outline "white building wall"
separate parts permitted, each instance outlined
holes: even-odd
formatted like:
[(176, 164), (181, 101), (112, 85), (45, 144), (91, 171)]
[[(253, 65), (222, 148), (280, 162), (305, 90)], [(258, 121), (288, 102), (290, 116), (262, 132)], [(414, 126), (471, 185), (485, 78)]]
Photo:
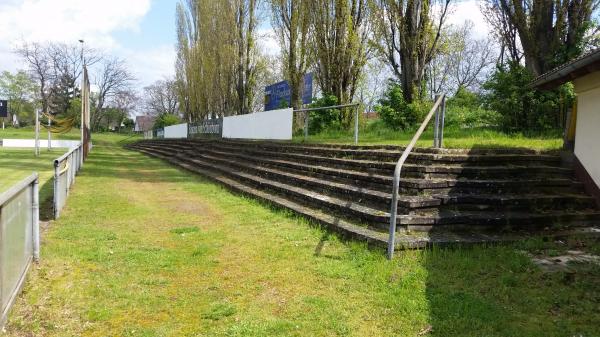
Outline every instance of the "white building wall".
[(186, 123), (182, 123), (184, 124), (179, 124), (165, 127), (164, 130), (164, 138), (187, 138), (188, 134), (187, 135), (188, 129), (188, 124)]
[(597, 185), (600, 186), (600, 71), (575, 80), (575, 90), (577, 94), (577, 116), (575, 140), (575, 154)]
[(225, 117), (223, 121), (223, 129), (222, 134), (224, 138), (253, 139), (288, 140), (292, 140), (292, 131), (293, 111), (290, 107), (286, 109), (282, 109), (258, 112), (244, 115)]

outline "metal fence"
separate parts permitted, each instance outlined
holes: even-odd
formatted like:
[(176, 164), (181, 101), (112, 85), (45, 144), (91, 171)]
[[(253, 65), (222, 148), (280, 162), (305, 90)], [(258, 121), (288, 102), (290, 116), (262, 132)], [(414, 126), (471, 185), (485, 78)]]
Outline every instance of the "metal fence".
[(223, 129), (223, 118), (215, 118), (213, 119), (206, 119), (193, 123), (188, 124), (188, 138), (207, 137), (221, 137)]
[(56, 219), (60, 216), (60, 212), (66, 202), (69, 192), (71, 186), (74, 182), (76, 174), (78, 173), (83, 163), (83, 146), (79, 145), (66, 153), (54, 161), (54, 193), (53, 204), (54, 218)]
[(293, 112), (302, 117), (304, 125), (303, 127), (304, 137), (305, 142), (309, 136), (310, 112), (319, 112), (324, 110), (328, 110), (346, 108), (352, 108), (354, 111), (353, 122), (354, 120), (354, 144), (358, 146), (359, 130), (359, 113), (360, 103), (349, 103), (351, 104), (337, 105), (324, 107), (306, 108), (298, 109)]
[(39, 194), (38, 175), (35, 173), (30, 176), (0, 195), (0, 294), (2, 309), (0, 320), (0, 329), (4, 326), (10, 309), (22, 287), (32, 261), (39, 261)]

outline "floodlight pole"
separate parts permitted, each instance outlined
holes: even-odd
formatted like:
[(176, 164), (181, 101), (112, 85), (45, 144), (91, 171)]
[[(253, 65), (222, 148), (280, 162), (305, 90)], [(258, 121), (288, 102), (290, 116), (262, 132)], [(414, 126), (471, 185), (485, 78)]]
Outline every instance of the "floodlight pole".
[[(84, 91), (88, 89), (85, 88), (85, 70), (84, 47), (84, 40), (80, 38), (79, 42), (81, 45), (81, 51), (82, 73), (82, 77), (81, 94), (80, 92), (81, 98), (81, 118), (80, 123), (81, 139), (82, 149), (84, 145), (84, 139), (85, 135), (84, 124), (85, 123), (84, 118), (85, 103), (84, 100)], [(81, 162), (82, 164), (83, 162), (83, 157), (82, 155)]]

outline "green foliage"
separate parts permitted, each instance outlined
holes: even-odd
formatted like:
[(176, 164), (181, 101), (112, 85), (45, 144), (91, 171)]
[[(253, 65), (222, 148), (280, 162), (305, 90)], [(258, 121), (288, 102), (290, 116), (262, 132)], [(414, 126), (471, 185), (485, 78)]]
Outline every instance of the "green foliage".
[(503, 130), (512, 132), (519, 131), (535, 131), (556, 129), (560, 127), (562, 122), (561, 113), (567, 107), (572, 105), (575, 97), (572, 86), (568, 85), (554, 91), (541, 91), (530, 87), (533, 77), (529, 71), (521, 65), (513, 63), (506, 66), (499, 66), (483, 86), (487, 93), (485, 97), (485, 106), (489, 109), (497, 111), (501, 117), (500, 124)]
[(483, 101), (482, 97), (470, 91), (465, 88), (461, 87), (454, 96), (447, 100), (447, 109), (445, 117), (445, 127), (451, 127), (466, 128), (481, 127), (498, 126), (501, 121), (501, 115), (496, 111), (483, 108)]
[[(309, 134), (315, 134), (327, 130), (340, 130), (342, 127), (342, 115), (340, 109), (328, 109), (324, 110), (313, 111), (309, 112), (310, 117), (309, 126)], [(314, 101), (310, 106), (312, 108), (324, 107), (338, 105), (338, 98), (335, 96), (330, 94), (326, 94)]]
[(33, 94), (36, 89), (35, 84), (29, 75), (21, 70), (13, 74), (7, 71), (2, 72), (0, 75), (0, 96), (3, 98), (8, 100), (8, 112), (11, 114), (16, 114), (21, 126), (22, 126), (32, 123), (33, 118), (34, 106)]
[(395, 130), (405, 130), (414, 126), (422, 120), (428, 109), (428, 103), (416, 101), (410, 104), (405, 101), (401, 87), (396, 81), (389, 81), (388, 86), (383, 96), (378, 102), (379, 104), (375, 106), (375, 109), (386, 126)]
[(135, 124), (135, 121), (133, 119), (129, 118), (125, 118), (123, 122), (125, 128), (129, 130), (130, 131), (134, 128)]
[(154, 124), (153, 128), (155, 129), (162, 128), (180, 123), (180, 119), (178, 116), (171, 114), (163, 114), (159, 115)]

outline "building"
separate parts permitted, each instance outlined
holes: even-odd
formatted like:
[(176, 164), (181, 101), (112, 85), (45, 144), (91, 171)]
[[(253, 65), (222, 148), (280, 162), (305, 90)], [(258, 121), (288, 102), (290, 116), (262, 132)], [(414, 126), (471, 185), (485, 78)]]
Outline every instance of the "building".
[(141, 116), (136, 116), (134, 130), (136, 132), (145, 132), (153, 129), (156, 117), (152, 116), (145, 115)]
[(542, 89), (550, 89), (569, 81), (573, 82), (577, 100), (567, 124), (568, 127), (566, 141), (574, 141), (574, 161), (575, 171), (578, 179), (584, 183), (587, 192), (594, 196), (600, 204), (600, 50), (599, 48), (534, 79), (533, 85)]

